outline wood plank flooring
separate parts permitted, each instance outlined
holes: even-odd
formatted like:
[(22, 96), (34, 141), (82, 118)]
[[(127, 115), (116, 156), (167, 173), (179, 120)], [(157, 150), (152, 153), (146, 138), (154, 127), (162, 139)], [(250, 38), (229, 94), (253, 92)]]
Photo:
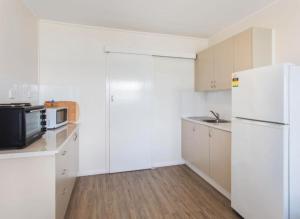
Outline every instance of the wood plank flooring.
[(148, 170), (111, 174), (83, 177), (79, 178), (74, 189), (65, 218), (70, 219), (173, 219), (183, 219), (187, 218), (200, 219), (231, 219), (240, 218), (230, 207), (230, 201), (224, 197), (185, 165), (166, 167)]

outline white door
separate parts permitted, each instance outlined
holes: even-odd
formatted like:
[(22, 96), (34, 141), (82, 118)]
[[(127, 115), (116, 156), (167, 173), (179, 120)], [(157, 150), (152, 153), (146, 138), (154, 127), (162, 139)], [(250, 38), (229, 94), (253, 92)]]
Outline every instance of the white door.
[(280, 125), (268, 123), (250, 121), (246, 120), (234, 119), (232, 123), (232, 190), (231, 197), (232, 207), (245, 218), (250, 219), (283, 219), (287, 218), (288, 210), (288, 143), (289, 126), (285, 125)]
[(289, 117), (288, 100), (289, 71), (290, 65), (278, 65), (259, 68), (240, 72), (233, 74), (233, 78), (238, 81), (232, 89), (232, 113), (233, 117), (237, 117), (250, 119), (263, 121), (267, 121), (279, 123), (288, 124)]
[(117, 172), (137, 170), (151, 168), (151, 158), (150, 154), (152, 123), (152, 87), (153, 61), (151, 56), (130, 54), (108, 53), (108, 67), (110, 94), (109, 127), (110, 125), (110, 172)]

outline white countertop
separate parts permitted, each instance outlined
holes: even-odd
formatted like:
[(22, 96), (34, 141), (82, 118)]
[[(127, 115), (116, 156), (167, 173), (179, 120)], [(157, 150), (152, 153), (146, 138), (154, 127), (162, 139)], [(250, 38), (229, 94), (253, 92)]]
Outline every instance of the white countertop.
[(62, 127), (54, 130), (48, 130), (43, 136), (43, 137), (32, 144), (23, 149), (10, 150), (0, 151), (0, 159), (6, 159), (21, 158), (30, 157), (49, 156), (54, 155), (60, 151), (60, 150), (78, 128), (79, 124), (69, 124), (67, 125)]
[(231, 123), (217, 123), (219, 124), (214, 123), (210, 123), (202, 121), (197, 120), (190, 118), (192, 116), (187, 117), (185, 116), (181, 118), (184, 119), (184, 120), (196, 123), (203, 125), (207, 125), (206, 126), (218, 129), (229, 132), (231, 132)]

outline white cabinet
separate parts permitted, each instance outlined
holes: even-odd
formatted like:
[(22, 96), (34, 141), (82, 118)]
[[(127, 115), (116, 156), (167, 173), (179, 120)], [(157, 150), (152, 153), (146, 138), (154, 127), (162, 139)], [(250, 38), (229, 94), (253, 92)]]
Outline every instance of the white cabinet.
[(76, 131), (71, 137), (68, 142), (64, 145), (60, 152), (56, 154), (56, 219), (63, 219), (69, 202), (74, 185), (76, 178), (78, 170), (78, 134)]
[(208, 126), (189, 121), (182, 119), (182, 155), (184, 160), (191, 164), (203, 173), (205, 176), (210, 178), (210, 180), (222, 188), (222, 189), (230, 194), (231, 186), (231, 133), (226, 131), (221, 130), (209, 127)]
[(23, 149), (12, 151), (2, 151), (0, 154), (0, 171), (1, 175), (0, 186), (0, 218), (19, 219), (29, 218), (32, 219), (63, 219), (71, 194), (78, 171), (78, 133), (79, 133), (77, 124), (70, 124), (61, 128), (47, 132), (42, 138), (31, 145)]

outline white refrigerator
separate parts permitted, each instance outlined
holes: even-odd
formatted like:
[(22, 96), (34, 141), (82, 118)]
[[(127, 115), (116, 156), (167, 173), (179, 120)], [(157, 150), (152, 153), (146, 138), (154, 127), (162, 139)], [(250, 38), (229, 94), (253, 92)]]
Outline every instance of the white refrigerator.
[(300, 68), (291, 64), (281, 64), (243, 71), (233, 74), (232, 91), (232, 187), (231, 197), (232, 208), (246, 219), (300, 219)]

